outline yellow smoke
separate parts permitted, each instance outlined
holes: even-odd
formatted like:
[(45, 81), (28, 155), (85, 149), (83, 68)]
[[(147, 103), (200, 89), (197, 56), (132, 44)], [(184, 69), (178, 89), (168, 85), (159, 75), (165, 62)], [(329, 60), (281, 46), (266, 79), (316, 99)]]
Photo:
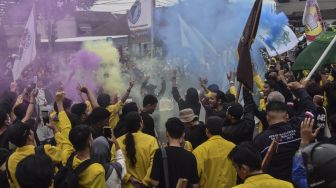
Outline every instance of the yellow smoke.
[(110, 43), (112, 42), (100, 41), (91, 41), (89, 42), (85, 42), (83, 46), (84, 49), (86, 50), (94, 53), (101, 58), (102, 58), (102, 63), (101, 61), (100, 67), (96, 73), (95, 80), (98, 84), (102, 86), (105, 92), (112, 93), (122, 92), (126, 89), (126, 85), (123, 81), (121, 74), (120, 64), (119, 62), (120, 56), (118, 50)]

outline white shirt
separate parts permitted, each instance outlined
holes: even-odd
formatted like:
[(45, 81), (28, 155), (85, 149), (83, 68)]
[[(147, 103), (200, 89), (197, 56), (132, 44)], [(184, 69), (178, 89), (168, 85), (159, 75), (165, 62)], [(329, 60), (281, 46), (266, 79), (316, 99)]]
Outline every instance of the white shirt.
[(106, 181), (106, 187), (109, 188), (121, 188), (122, 179), (123, 179), (126, 173), (126, 168), (125, 159), (121, 150), (120, 149), (116, 151), (116, 162), (118, 163), (122, 166), (121, 179), (119, 177), (116, 171), (117, 170), (113, 170), (111, 174)]

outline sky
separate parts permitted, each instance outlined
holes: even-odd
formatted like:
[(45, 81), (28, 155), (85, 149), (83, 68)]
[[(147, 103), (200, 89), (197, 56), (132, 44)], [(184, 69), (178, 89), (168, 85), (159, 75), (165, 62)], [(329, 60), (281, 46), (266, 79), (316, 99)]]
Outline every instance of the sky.
[[(103, 11), (117, 13), (126, 13), (126, 11), (127, 9), (128, 11), (135, 1), (136, 0), (98, 0), (95, 5), (90, 9), (93, 11)], [(180, 0), (156, 0), (156, 6), (169, 6), (174, 4), (178, 2)]]

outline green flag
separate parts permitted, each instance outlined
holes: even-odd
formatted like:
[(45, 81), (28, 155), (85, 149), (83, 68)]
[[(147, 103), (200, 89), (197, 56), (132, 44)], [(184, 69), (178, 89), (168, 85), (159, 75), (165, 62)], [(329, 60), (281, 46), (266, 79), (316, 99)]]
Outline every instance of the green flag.
[[(323, 33), (317, 38), (317, 39), (304, 49), (296, 59), (294, 64), (292, 68), (294, 70), (311, 70), (315, 65), (334, 37), (335, 37), (336, 33), (335, 31), (327, 31)], [(335, 43), (321, 64), (320, 68), (326, 66), (324, 65), (332, 64), (336, 64), (336, 45)]]

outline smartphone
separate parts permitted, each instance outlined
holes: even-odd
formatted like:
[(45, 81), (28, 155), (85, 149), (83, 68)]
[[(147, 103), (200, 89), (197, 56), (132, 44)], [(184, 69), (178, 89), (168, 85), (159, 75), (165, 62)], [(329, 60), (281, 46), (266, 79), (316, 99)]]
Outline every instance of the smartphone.
[(43, 123), (44, 125), (48, 125), (50, 123), (49, 116), (49, 112), (47, 111), (41, 111)]
[(111, 127), (103, 127), (103, 131), (104, 137), (109, 138), (111, 138), (112, 134), (112, 130)]

